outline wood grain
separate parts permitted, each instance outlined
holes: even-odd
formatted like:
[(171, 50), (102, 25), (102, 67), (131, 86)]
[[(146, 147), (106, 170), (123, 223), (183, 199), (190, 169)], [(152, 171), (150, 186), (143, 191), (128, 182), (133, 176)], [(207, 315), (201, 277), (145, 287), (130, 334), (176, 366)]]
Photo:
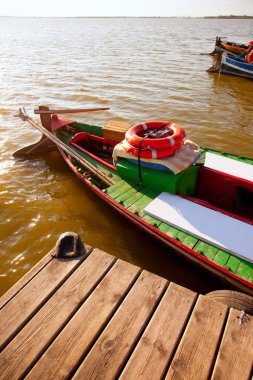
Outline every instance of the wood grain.
[(114, 263), (116, 259), (102, 251), (95, 249), (89, 257), (77, 269), (73, 274), (51, 298), (4, 350), (0, 355), (0, 365), (1, 371), (0, 378), (10, 379), (22, 377), (27, 370), (45, 350), (53, 339), (61, 330), (78, 309), (82, 303), (89, 295), (92, 290)]
[(194, 380), (199, 379), (203, 380), (208, 379), (222, 332), (227, 313), (227, 307), (224, 305), (208, 299), (200, 295), (179, 346), (173, 359), (166, 377), (166, 379), (182, 379), (186, 380), (190, 379)]
[(43, 267), (43, 270), (39, 271), (36, 276), (29, 281), (26, 286), (21, 289), (0, 311), (0, 350), (2, 350), (5, 346), (21, 329), (27, 322), (50, 297), (80, 264), (84, 258), (80, 257), (81, 258), (70, 259), (57, 259), (55, 258), (49, 261), (47, 265)]
[(96, 342), (91, 350), (72, 379), (112, 379), (117, 377), (121, 368), (146, 325), (153, 312), (155, 307), (166, 288), (167, 280), (145, 271), (144, 270), (138, 280), (133, 287), (124, 301), (119, 308), (110, 322)]
[(29, 374), (27, 379), (41, 378), (52, 379), (63, 379), (68, 378), (70, 373), (75, 369), (83, 355), (87, 352), (92, 343), (99, 334), (112, 315), (116, 308), (120, 303), (141, 270), (137, 267), (119, 260), (111, 269), (103, 279), (91, 295), (74, 316), (62, 332), (38, 362)]
[(161, 379), (164, 373), (166, 367), (174, 352), (195, 301), (197, 294), (187, 289), (173, 283), (171, 283), (148, 326), (141, 338), (136, 348), (130, 358), (125, 369), (120, 377), (121, 380), (136, 379), (144, 379), (146, 380)]
[(240, 319), (241, 312), (234, 309), (230, 309), (229, 316), (225, 331), (218, 354), (212, 377), (212, 380), (224, 380), (222, 379), (237, 380), (250, 379), (252, 374), (253, 362), (253, 316), (247, 315)]

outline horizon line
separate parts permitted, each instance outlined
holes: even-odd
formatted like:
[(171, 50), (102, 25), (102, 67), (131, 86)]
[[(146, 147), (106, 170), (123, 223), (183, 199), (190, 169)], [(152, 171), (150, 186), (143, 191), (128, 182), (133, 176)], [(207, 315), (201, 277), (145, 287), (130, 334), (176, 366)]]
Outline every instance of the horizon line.
[(230, 14), (232, 15), (219, 15), (215, 16), (211, 15), (203, 16), (28, 16), (8, 15), (0, 15), (0, 18), (253, 18), (253, 15), (236, 15)]

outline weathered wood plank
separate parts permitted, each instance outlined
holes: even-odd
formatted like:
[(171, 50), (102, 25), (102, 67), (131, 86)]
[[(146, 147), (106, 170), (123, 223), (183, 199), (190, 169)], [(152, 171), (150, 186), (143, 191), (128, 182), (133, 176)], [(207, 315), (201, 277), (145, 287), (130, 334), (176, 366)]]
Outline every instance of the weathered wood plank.
[(170, 361), (177, 345), (192, 308), (197, 297), (197, 294), (187, 289), (172, 283), (171, 283), (160, 303), (148, 326), (135, 349), (120, 377), (120, 380), (137, 379), (143, 379), (148, 380), (161, 379), (163, 375), (168, 362)]
[(60, 379), (72, 378), (79, 379), (152, 379), (193, 379), (232, 380), (248, 380), (252, 374), (253, 356), (253, 317), (246, 315), (240, 324), (240, 312), (230, 308), (229, 315), (227, 307), (200, 295), (194, 308), (196, 293), (172, 283), (168, 286), (167, 280), (127, 263), (95, 248), (89, 257), (70, 260), (59, 260), (52, 257), (53, 250), (47, 255), (1, 299), (0, 324), (0, 341), (3, 350), (0, 354), (0, 379)]
[(100, 336), (87, 356), (84, 360), (73, 378), (76, 379), (112, 379), (116, 377), (128, 356), (131, 352), (137, 340), (145, 327), (155, 308), (166, 288), (167, 284), (167, 280), (145, 271), (141, 275), (116, 313), (108, 325)]
[(225, 379), (234, 380), (249, 380), (252, 374), (253, 362), (253, 316), (246, 315), (240, 320), (240, 314), (241, 312), (234, 309), (230, 309), (229, 317), (227, 322), (225, 331), (218, 354), (212, 377), (212, 380), (221, 380)]
[(82, 255), (81, 257), (70, 259), (61, 259), (55, 258), (49, 261), (37, 275), (23, 288), (0, 310), (0, 350), (2, 350), (8, 343), (21, 329), (27, 322), (61, 285), (81, 263), (85, 259)]
[(72, 275), (39, 311), (23, 329), (9, 344), (0, 355), (0, 365), (1, 371), (0, 378), (10, 379), (22, 377), (27, 370), (46, 349), (53, 339), (61, 330), (78, 309), (93, 289), (115, 262), (116, 258), (102, 251), (95, 249), (81, 265), (77, 269)]
[(62, 332), (52, 344), (29, 374), (27, 379), (62, 379), (68, 378), (70, 373), (74, 370), (82, 357), (89, 348), (94, 340), (111, 317), (112, 314), (124, 297), (140, 272), (140, 268), (122, 261), (118, 260), (86, 301), (70, 321)]
[(219, 341), (223, 331), (223, 327), (227, 313), (227, 309), (226, 305), (221, 304), (204, 297), (200, 295), (182, 339), (169, 368), (166, 379), (190, 379), (194, 380), (199, 379), (204, 380), (209, 378), (210, 373)]

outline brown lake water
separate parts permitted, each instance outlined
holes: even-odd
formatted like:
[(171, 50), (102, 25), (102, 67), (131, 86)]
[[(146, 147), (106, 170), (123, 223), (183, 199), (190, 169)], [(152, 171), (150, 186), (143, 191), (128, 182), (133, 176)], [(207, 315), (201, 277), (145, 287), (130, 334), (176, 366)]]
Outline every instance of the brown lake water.
[(185, 127), (188, 137), (201, 145), (237, 154), (253, 157), (253, 102), (253, 81), (241, 78), (207, 73), (207, 69), (213, 64), (213, 57), (202, 54), (212, 52), (216, 35), (225, 36), (230, 40), (244, 43), (252, 39), (253, 20), (234, 20), (158, 18), (98, 18), (47, 19), (39, 18), (0, 18), (0, 147), (0, 295), (21, 277), (53, 247), (60, 234), (66, 231), (74, 231), (80, 234), (84, 242), (201, 293), (226, 287), (217, 279), (186, 261), (134, 227), (106, 205), (86, 188), (69, 170), (56, 152), (31, 159), (12, 159), (12, 153), (16, 150), (38, 140), (41, 134), (13, 116), (22, 105), (31, 115), (35, 107), (42, 104), (57, 108), (110, 107), (110, 111), (77, 115), (77, 119), (101, 125), (114, 118), (132, 123), (150, 120), (169, 119)]

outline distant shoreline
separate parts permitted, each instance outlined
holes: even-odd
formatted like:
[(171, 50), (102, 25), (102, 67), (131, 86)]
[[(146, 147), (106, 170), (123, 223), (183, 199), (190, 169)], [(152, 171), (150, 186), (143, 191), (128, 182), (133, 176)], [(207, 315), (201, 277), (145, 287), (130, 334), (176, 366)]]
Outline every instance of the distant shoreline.
[(253, 17), (253, 16), (249, 16), (243, 15), (245, 16), (236, 16), (233, 15), (229, 16), (206, 16), (201, 18), (214, 19), (212, 18), (217, 19), (252, 19)]
[(0, 18), (70, 18), (101, 18), (105, 19), (116, 18), (156, 18), (169, 18), (194, 19), (253, 19), (253, 15), (251, 16), (245, 16), (247, 15), (242, 16), (230, 15), (228, 16), (222, 15), (218, 16), (168, 16), (0, 16)]

